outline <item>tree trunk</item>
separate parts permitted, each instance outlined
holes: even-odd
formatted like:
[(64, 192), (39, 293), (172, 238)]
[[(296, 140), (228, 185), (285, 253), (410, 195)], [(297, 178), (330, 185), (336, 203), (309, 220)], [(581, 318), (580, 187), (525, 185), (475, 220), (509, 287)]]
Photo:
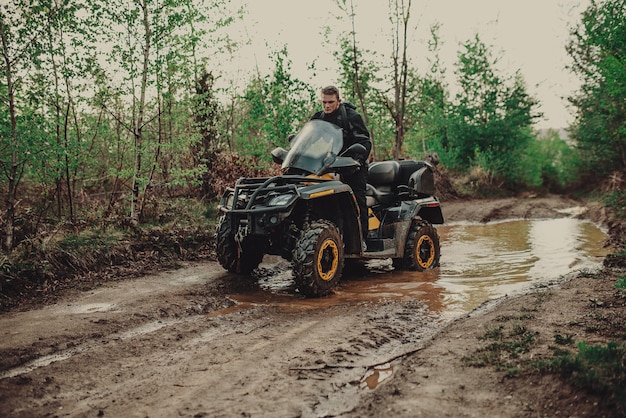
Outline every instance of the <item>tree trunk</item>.
[(6, 67), (6, 84), (8, 93), (10, 121), (11, 161), (8, 171), (5, 171), (7, 178), (7, 188), (5, 198), (5, 238), (3, 244), (4, 249), (8, 252), (12, 250), (14, 243), (14, 233), (15, 205), (19, 180), (19, 171), (17, 145), (18, 141), (16, 111), (13, 82), (12, 77), (12, 69), (7, 42), (6, 31), (6, 27), (3, 21), (0, 21), (0, 36), (2, 43), (2, 49)]
[(143, 126), (145, 107), (147, 83), (148, 81), (148, 71), (151, 43), (151, 31), (148, 13), (148, 6), (146, 2), (140, 3), (143, 13), (144, 42), (143, 55), (143, 63), (140, 90), (140, 97), (138, 105), (138, 114), (134, 130), (135, 150), (135, 166), (133, 178), (131, 212), (131, 224), (137, 226), (141, 217), (141, 203), (142, 197), (140, 194), (140, 188), (142, 164), (143, 140)]
[(365, 125), (369, 128), (370, 139), (372, 144), (371, 154), (375, 156), (375, 127), (370, 126), (369, 114), (365, 105), (365, 95), (360, 80), (360, 69), (358, 59), (356, 40), (355, 15), (353, 1), (350, 2), (351, 11), (350, 18), (351, 16), (352, 32), (351, 31), (352, 39), (352, 50), (353, 62), (355, 91), (358, 97), (360, 110), (364, 120)]

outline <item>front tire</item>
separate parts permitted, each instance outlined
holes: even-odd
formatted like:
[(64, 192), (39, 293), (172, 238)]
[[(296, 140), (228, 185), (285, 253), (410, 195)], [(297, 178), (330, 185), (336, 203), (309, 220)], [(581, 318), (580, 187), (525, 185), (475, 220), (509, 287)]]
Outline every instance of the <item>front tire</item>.
[(440, 244), (439, 237), (435, 228), (429, 222), (422, 220), (416, 220), (411, 226), (407, 239), (404, 256), (402, 259), (393, 259), (394, 267), (408, 270), (421, 271), (433, 269), (439, 265), (440, 255)]
[(231, 227), (231, 221), (229, 216), (225, 215), (221, 219), (217, 227), (216, 242), (216, 252), (218, 260), (221, 266), (232, 273), (244, 275), (249, 275), (261, 262), (263, 258), (263, 253), (262, 246), (249, 243), (241, 250), (234, 238), (234, 232)]
[(342, 237), (337, 227), (331, 222), (324, 220), (320, 220), (310, 223), (298, 239), (294, 250), (292, 263), (296, 285), (299, 291), (307, 297), (320, 297), (330, 294), (338, 282), (342, 274), (344, 263), (344, 245)]

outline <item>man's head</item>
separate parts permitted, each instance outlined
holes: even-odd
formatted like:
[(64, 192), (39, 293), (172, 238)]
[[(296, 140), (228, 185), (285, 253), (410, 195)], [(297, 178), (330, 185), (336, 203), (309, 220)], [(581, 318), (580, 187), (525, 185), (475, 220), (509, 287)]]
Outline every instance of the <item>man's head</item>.
[(341, 101), (338, 88), (334, 86), (328, 86), (321, 89), (321, 97), (323, 106), (323, 110), (325, 114), (329, 114), (333, 112), (338, 108)]

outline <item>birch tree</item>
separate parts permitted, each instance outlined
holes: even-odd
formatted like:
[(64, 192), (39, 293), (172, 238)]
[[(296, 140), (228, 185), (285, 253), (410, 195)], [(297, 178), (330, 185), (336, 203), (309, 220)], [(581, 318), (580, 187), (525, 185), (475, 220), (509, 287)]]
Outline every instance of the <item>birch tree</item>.
[(15, 0), (13, 2), (0, 6), (0, 27), (1, 57), (0, 68), (2, 79), (0, 86), (2, 127), (0, 149), (0, 160), (4, 198), (3, 238), (2, 242), (4, 250), (9, 251), (14, 247), (14, 234), (16, 207), (20, 199), (20, 183), (29, 163), (36, 157), (36, 151), (41, 148), (38, 144), (45, 130), (44, 121), (36, 115), (29, 103), (23, 99), (24, 79), (29, 69), (38, 67), (46, 34), (42, 22), (55, 15), (56, 11), (44, 2), (35, 2)]
[[(101, 5), (100, 12), (103, 19), (110, 23), (110, 30), (107, 34), (107, 39), (112, 45), (111, 53), (107, 55), (108, 69), (115, 69), (108, 75), (111, 84), (107, 93), (112, 97), (120, 97), (128, 103), (128, 112), (115, 118), (126, 132), (132, 145), (133, 166), (129, 170), (131, 182), (130, 223), (135, 226), (140, 220), (147, 194), (154, 181), (155, 171), (168, 168), (163, 152), (166, 146), (175, 146), (182, 136), (173, 141), (173, 120), (175, 103), (188, 101), (196, 82), (196, 77), (202, 72), (197, 69), (207, 63), (198, 63), (196, 49), (205, 43), (197, 30), (203, 27), (228, 24), (228, 19), (208, 21), (202, 2), (165, 0), (134, 0), (129, 2), (118, 0)], [(217, 10), (224, 1), (210, 1), (209, 10)], [(178, 121), (188, 128), (193, 127), (193, 122)], [(184, 134), (188, 137), (195, 135), (188, 130)], [(197, 132), (194, 140), (200, 140)]]

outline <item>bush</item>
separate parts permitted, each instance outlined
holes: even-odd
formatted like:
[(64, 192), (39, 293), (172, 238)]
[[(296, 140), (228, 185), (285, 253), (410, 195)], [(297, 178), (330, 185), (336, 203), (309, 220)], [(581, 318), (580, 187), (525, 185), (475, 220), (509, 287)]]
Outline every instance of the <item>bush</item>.
[(260, 177), (272, 175), (276, 175), (280, 173), (280, 166), (276, 165), (269, 165), (265, 162), (261, 161), (250, 156), (247, 157), (232, 153), (222, 153), (214, 164), (212, 176), (212, 183), (214, 195), (220, 197), (226, 188), (235, 184), (236, 180), (242, 177)]
[(622, 219), (626, 219), (626, 190), (614, 190), (607, 193), (604, 197), (604, 202), (605, 206), (609, 208), (614, 214), (617, 218)]

